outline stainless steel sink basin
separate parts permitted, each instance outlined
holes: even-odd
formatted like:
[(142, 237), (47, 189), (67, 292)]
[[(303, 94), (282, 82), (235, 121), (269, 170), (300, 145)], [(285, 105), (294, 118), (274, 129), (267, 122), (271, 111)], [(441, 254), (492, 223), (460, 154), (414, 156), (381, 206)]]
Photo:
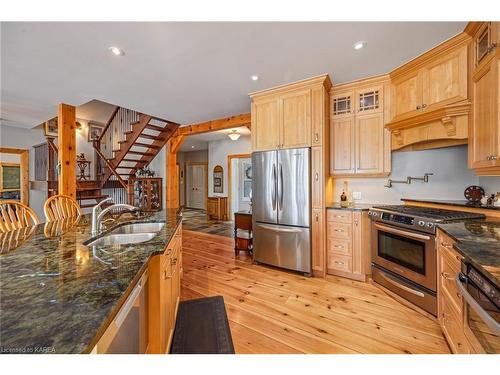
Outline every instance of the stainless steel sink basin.
[(111, 231), (111, 233), (127, 234), (144, 233), (156, 233), (160, 231), (164, 227), (165, 223), (163, 222), (147, 222), (143, 223), (134, 223), (123, 225)]
[(89, 247), (96, 246), (102, 246), (121, 245), (139, 243), (148, 241), (155, 237), (157, 233), (130, 233), (126, 234), (122, 233), (111, 233), (107, 235), (99, 238), (85, 245)]

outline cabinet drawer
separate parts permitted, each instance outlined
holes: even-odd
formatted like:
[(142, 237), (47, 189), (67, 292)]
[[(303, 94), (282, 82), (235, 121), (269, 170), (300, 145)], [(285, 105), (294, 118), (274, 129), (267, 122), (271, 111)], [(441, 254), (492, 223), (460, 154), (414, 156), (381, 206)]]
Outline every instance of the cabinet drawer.
[(328, 238), (327, 241), (327, 251), (329, 254), (332, 253), (339, 255), (350, 256), (352, 256), (352, 244), (350, 240), (342, 240), (334, 238)]
[(352, 257), (350, 256), (346, 256), (329, 253), (328, 255), (328, 259), (327, 266), (328, 264), (328, 269), (340, 271), (345, 272), (352, 273)]
[(452, 302), (455, 306), (461, 312), (463, 308), (462, 298), (457, 288), (455, 280), (456, 276), (459, 271), (454, 264), (450, 262), (450, 257), (445, 254), (447, 253), (440, 253), (440, 261), (441, 267), (440, 271), (439, 280), (441, 288), (441, 292), (445, 292), (446, 294), (445, 298), (451, 298)]
[(450, 299), (449, 299), (444, 296), (440, 296), (443, 298), (442, 305), (443, 309), (441, 319), (443, 330), (453, 352), (456, 353), (466, 354), (470, 353), (470, 349), (464, 333), (461, 315), (452, 304)]
[(352, 236), (352, 224), (339, 223), (335, 222), (328, 222), (327, 225), (327, 233), (328, 237), (330, 237), (349, 240)]
[(449, 264), (457, 274), (460, 270), (461, 266), (461, 261), (463, 257), (457, 252), (453, 248), (454, 240), (440, 232), (437, 239), (438, 245), (437, 245), (439, 253), (448, 258)]
[(330, 222), (348, 223), (352, 223), (352, 212), (348, 211), (338, 210), (333, 210), (329, 209), (328, 211), (327, 209), (327, 221)]

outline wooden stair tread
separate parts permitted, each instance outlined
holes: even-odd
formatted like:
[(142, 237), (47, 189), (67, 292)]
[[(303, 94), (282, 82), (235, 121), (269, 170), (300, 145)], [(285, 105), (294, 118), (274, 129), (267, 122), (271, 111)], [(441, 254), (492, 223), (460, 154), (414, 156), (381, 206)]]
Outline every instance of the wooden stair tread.
[(149, 156), (155, 156), (153, 155), (155, 154), (151, 153), (140, 151), (129, 150), (128, 153), (133, 154)]
[(153, 149), (160, 149), (160, 147), (152, 144), (148, 144), (140, 142), (136, 142), (132, 145), (134, 146), (141, 147), (145, 147)]
[(147, 127), (146, 128), (157, 131), (162, 132), (166, 131), (167, 130), (169, 129), (167, 128), (163, 128), (155, 125), (149, 124), (145, 126)]
[(142, 163), (146, 163), (146, 161), (142, 161), (139, 159), (133, 159), (125, 158), (121, 160), (124, 161), (131, 162)]
[(138, 138), (143, 138), (155, 140), (164, 140), (164, 138), (159, 136), (155, 136), (147, 134), (141, 133)]

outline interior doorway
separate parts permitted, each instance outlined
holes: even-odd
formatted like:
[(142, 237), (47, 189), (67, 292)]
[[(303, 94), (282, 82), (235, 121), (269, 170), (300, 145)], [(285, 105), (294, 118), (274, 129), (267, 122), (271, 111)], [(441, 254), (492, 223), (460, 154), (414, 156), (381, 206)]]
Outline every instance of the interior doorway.
[(208, 192), (208, 175), (207, 171), (208, 167), (207, 163), (190, 163), (186, 165), (186, 207), (198, 209), (206, 209), (206, 205)]
[(228, 190), (229, 202), (228, 206), (229, 212), (229, 217), (232, 221), (235, 212), (247, 210), (251, 210), (251, 201), (252, 193), (251, 189), (252, 175), (251, 154), (237, 154), (228, 156)]

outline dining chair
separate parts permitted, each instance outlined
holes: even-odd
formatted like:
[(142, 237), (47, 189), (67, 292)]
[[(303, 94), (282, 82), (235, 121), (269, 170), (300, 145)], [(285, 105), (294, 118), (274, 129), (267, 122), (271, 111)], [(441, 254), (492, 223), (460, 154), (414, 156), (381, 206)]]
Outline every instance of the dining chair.
[(39, 224), (39, 220), (38, 217), (31, 207), (14, 200), (0, 200), (0, 232), (3, 233), (29, 226)]
[(79, 216), (83, 214), (82, 210), (76, 200), (70, 196), (61, 194), (55, 195), (47, 199), (44, 205), (44, 212), (47, 222), (73, 217)]

